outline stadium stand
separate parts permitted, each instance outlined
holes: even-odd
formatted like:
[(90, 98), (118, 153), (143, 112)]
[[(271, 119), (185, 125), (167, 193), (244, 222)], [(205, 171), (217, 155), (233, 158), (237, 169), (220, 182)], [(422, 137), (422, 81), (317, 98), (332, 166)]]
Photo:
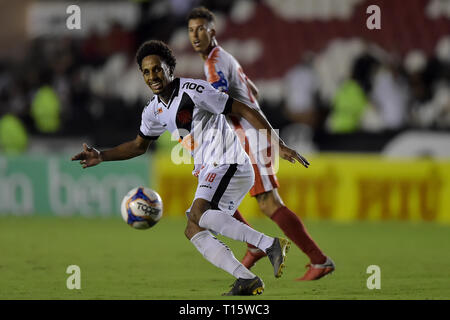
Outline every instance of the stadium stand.
[[(67, 33), (47, 35), (28, 30), (22, 56), (13, 56), (4, 49), (0, 53), (0, 116), (9, 113), (16, 115), (24, 122), (33, 142), (43, 137), (62, 136), (78, 140), (87, 128), (91, 128), (89, 140), (97, 145), (104, 146), (114, 145), (126, 135), (133, 137), (140, 118), (140, 109), (152, 95), (141, 80), (134, 59), (134, 51), (144, 39), (155, 38), (169, 42), (174, 49), (178, 62), (177, 71), (180, 76), (203, 77), (201, 62), (192, 50), (187, 38), (184, 16), (191, 6), (206, 5), (217, 13), (219, 43), (241, 62), (246, 73), (260, 87), (262, 107), (275, 125), (285, 132), (289, 125), (298, 124), (289, 114), (288, 98), (282, 82), (303, 63), (306, 56), (310, 55), (311, 74), (318, 79), (312, 107), (317, 115), (310, 137), (311, 150), (328, 150), (333, 140), (333, 150), (381, 151), (385, 143), (396, 133), (411, 129), (424, 129), (448, 132), (450, 128), (450, 39), (447, 33), (450, 29), (448, 1), (432, 0), (412, 0), (406, 5), (399, 1), (380, 0), (375, 3), (380, 7), (382, 18), (382, 30), (369, 30), (366, 26), (368, 1), (358, 0), (283, 1), (282, 7), (276, 0), (254, 1), (191, 1), (185, 6), (177, 6), (177, 1), (125, 2), (130, 9), (123, 24), (115, 18), (105, 22), (102, 30), (93, 26), (78, 36)], [(360, 87), (367, 100), (349, 136), (332, 130), (330, 121), (336, 106), (335, 98), (344, 83), (354, 78), (356, 87)], [(40, 131), (32, 117), (32, 102), (36, 92), (43, 84), (44, 79), (48, 80), (61, 101), (61, 126), (53, 133)], [(374, 143), (358, 143), (357, 136), (372, 139)], [(52, 1), (37, 2), (33, 4), (52, 6)], [(373, 62), (372, 66), (365, 65), (364, 56)]]

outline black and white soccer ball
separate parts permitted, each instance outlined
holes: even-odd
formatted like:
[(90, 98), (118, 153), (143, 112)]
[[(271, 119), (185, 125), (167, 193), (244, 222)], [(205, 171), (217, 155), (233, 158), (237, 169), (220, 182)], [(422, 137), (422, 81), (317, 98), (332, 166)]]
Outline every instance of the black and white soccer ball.
[(124, 197), (121, 204), (121, 213), (124, 220), (127, 224), (137, 229), (147, 229), (153, 226), (161, 219), (163, 211), (163, 204), (160, 195), (154, 190), (144, 187), (136, 187), (129, 191)]

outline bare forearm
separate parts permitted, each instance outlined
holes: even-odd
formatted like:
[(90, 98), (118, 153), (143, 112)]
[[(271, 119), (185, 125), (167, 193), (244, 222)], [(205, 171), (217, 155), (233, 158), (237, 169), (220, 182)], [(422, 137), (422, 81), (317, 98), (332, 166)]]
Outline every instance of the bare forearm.
[(244, 118), (256, 129), (260, 130), (264, 129), (268, 131), (267, 132), (268, 138), (270, 138), (281, 141), (281, 139), (267, 120), (261, 113), (253, 109), (238, 101), (234, 101), (232, 108), (232, 112), (235, 114)]
[(261, 113), (238, 101), (234, 99), (231, 109), (231, 113), (244, 118), (255, 128), (259, 130), (263, 129), (267, 130), (267, 137), (273, 142), (274, 140), (278, 142), (279, 146), (280, 156), (284, 159), (294, 163), (297, 161), (307, 168), (309, 166), (309, 162), (302, 156), (294, 150), (286, 146), (286, 144), (280, 139), (278, 135), (267, 120)]
[(83, 168), (95, 166), (104, 161), (126, 160), (140, 155), (146, 152), (151, 141), (144, 139), (138, 135), (135, 140), (124, 143), (111, 149), (100, 151), (83, 143), (83, 151), (73, 156), (71, 160), (75, 161), (79, 160)]
[(141, 155), (145, 153), (148, 147), (149, 146), (139, 145), (133, 140), (133, 141), (126, 142), (115, 147), (110, 149), (105, 150), (100, 152), (100, 156), (102, 161), (110, 161), (125, 160), (133, 158)]

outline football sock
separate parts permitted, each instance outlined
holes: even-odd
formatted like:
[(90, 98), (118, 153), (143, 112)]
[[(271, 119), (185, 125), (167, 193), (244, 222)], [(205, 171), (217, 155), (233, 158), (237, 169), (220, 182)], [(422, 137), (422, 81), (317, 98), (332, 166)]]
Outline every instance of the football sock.
[(326, 257), (308, 233), (304, 225), (298, 216), (293, 212), (286, 207), (282, 206), (274, 212), (271, 218), (281, 229), (287, 237), (293, 241), (310, 259), (312, 264), (322, 264), (326, 262)]
[(236, 240), (249, 243), (259, 248), (265, 252), (273, 244), (274, 238), (266, 236), (266, 235), (253, 229), (249, 226), (239, 221), (228, 214), (218, 210), (209, 209), (203, 213), (199, 221), (198, 225), (203, 228), (212, 230), (222, 235), (230, 238)]
[(231, 250), (226, 245), (211, 234), (207, 229), (194, 235), (190, 240), (201, 254), (210, 262), (217, 267), (229, 273), (237, 278), (250, 279), (254, 278), (255, 275), (239, 262), (235, 257)]
[[(251, 227), (251, 226), (245, 219), (241, 214), (239, 210), (236, 210), (234, 214), (233, 215), (234, 218)], [(248, 248), (251, 249), (258, 249), (254, 245), (247, 243)]]

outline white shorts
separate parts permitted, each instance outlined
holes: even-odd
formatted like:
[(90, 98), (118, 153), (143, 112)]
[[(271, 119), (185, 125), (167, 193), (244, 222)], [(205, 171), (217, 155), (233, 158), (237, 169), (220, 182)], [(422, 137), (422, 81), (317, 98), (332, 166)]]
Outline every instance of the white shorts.
[[(205, 165), (200, 171), (198, 177), (198, 183), (193, 203), (198, 198), (208, 200), (211, 204), (211, 209), (217, 209), (229, 214), (233, 215), (245, 196), (254, 184), (254, 172), (251, 164), (248, 160), (243, 164)], [(185, 212), (188, 214), (192, 206)]]

